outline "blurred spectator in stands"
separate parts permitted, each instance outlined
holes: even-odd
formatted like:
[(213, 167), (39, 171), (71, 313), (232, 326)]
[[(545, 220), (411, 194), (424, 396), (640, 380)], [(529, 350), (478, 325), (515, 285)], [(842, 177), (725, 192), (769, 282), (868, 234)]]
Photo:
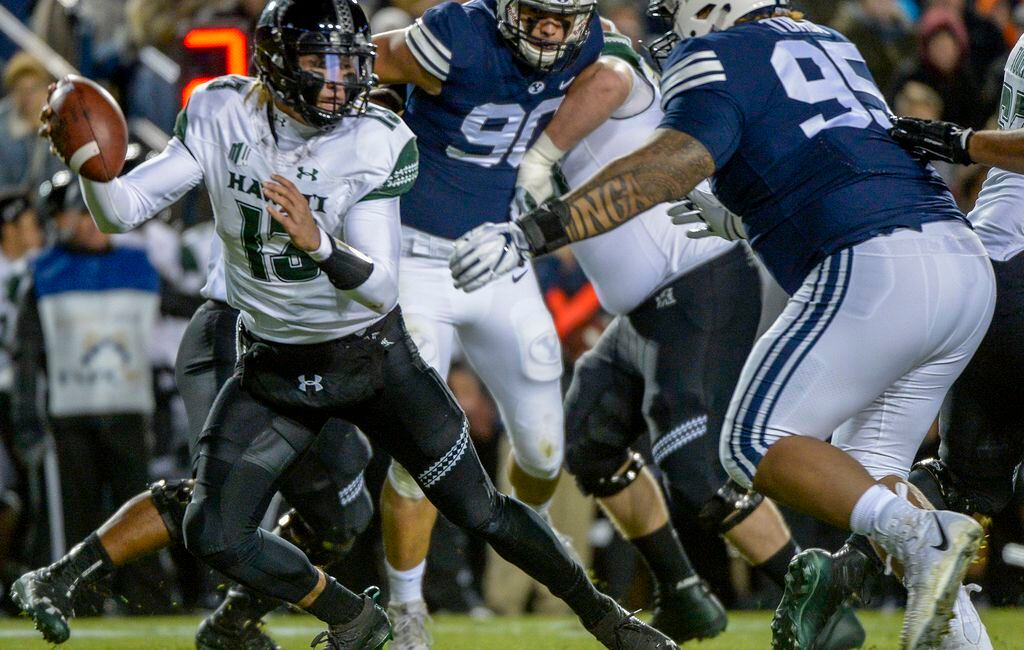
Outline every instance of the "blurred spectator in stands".
[(7, 95), (0, 103), (0, 142), (4, 143), (0, 150), (0, 190), (12, 190), (24, 192), (34, 191), (44, 180), (63, 167), (59, 160), (48, 154), (48, 142), (37, 136), (38, 116), (47, 99), (47, 87), (53, 80), (43, 65), (27, 53), (21, 52), (11, 58), (3, 71), (3, 86)]
[[(931, 0), (926, 6), (945, 9), (959, 16), (966, 29), (969, 52), (969, 64), (975, 81), (983, 78), (994, 61), (1005, 54), (1008, 49), (1001, 31), (991, 20), (980, 15), (975, 9), (975, 0)], [(922, 22), (926, 19), (922, 15)]]
[(604, 315), (595, 291), (583, 272), (569, 248), (564, 248), (552, 255), (542, 258), (535, 263), (539, 283), (549, 310), (552, 314), (558, 334), (562, 342), (563, 354), (568, 362), (573, 362), (594, 344), (605, 326)]
[(986, 115), (979, 102), (980, 87), (968, 64), (968, 44), (966, 27), (957, 15), (945, 9), (932, 8), (923, 15), (918, 27), (919, 59), (902, 70), (895, 83), (892, 94), (897, 97), (909, 81), (919, 82), (934, 90), (942, 100), (943, 106), (941, 119), (975, 127), (984, 122)]
[(805, 13), (807, 18), (813, 22), (825, 25), (830, 24), (836, 12), (839, 8), (839, 3), (834, 0), (793, 0), (792, 4), (796, 9)]
[[(27, 24), (36, 0), (4, 0), (2, 4), (13, 15), (22, 22)], [(0, 65), (4, 65), (18, 50), (17, 46), (0, 30)]]
[(976, 7), (979, 14), (993, 23), (1002, 33), (1005, 47), (1010, 50), (1015, 45), (1021, 34), (1020, 27), (1015, 20), (1014, 11), (1014, 3), (1009, 0), (977, 0)]
[(11, 418), (11, 396), (14, 375), (10, 352), (13, 341), (12, 331), (16, 321), (18, 298), (25, 280), (28, 260), (41, 246), (42, 238), (35, 214), (26, 195), (20, 192), (0, 194), (0, 581), (6, 587), (15, 579), (22, 568), (21, 562), (27, 560), (12, 545), (27, 491), (26, 473), (16, 465), (9, 452), (13, 447), (13, 424)]
[[(15, 382), (13, 405), (16, 447), (31, 465), (37, 463), (45, 446), (44, 430), (52, 430), (59, 470), (64, 519), (64, 539), (81, 540), (102, 523), (114, 507), (135, 495), (148, 484), (149, 418), (154, 406), (148, 354), (150, 335), (158, 307), (159, 277), (140, 248), (112, 246), (110, 237), (97, 229), (86, 208), (77, 181), (67, 172), (60, 172), (40, 190), (40, 213), (50, 214), (57, 233), (56, 243), (44, 251), (30, 264), (29, 283), (19, 309), (14, 348)], [(135, 572), (122, 584), (155, 589)]]
[(943, 101), (936, 91), (924, 83), (916, 81), (907, 81), (894, 98), (893, 107), (897, 115), (913, 117), (930, 120), (939, 120), (943, 114)]
[(880, 88), (887, 89), (891, 87), (898, 69), (915, 52), (913, 26), (896, 0), (860, 0), (856, 2), (846, 2), (840, 8), (832, 25), (854, 43), (865, 58), (868, 67)]

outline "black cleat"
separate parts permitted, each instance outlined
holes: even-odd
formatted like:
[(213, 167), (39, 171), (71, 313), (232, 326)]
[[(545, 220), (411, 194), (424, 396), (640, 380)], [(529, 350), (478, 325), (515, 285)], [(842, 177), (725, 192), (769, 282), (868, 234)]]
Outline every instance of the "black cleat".
[(666, 636), (625, 610), (609, 597), (605, 596), (612, 608), (599, 622), (587, 630), (609, 650), (678, 650), (676, 643)]
[(255, 596), (242, 586), (233, 586), (219, 607), (200, 624), (195, 638), (197, 650), (282, 650), (263, 630), (262, 617), (282, 604), (277, 599)]
[(74, 614), (72, 596), (74, 584), (61, 579), (47, 568), (43, 568), (24, 574), (12, 586), (11, 595), (15, 604), (34, 620), (36, 629), (40, 631), (46, 641), (57, 645), (66, 641), (70, 636), (68, 620)]
[(651, 625), (666, 634), (680, 644), (692, 640), (713, 638), (723, 632), (727, 625), (727, 615), (725, 609), (706, 583), (696, 575), (679, 583), (675, 589), (668, 593), (660, 592), (656, 595), (654, 613)]
[(380, 650), (392, 637), (391, 626), (385, 611), (377, 603), (381, 593), (377, 587), (369, 587), (362, 594), (364, 604), (362, 610), (357, 617), (347, 623), (329, 626), (328, 630), (320, 633), (312, 640), (310, 647), (315, 648), (326, 641), (326, 650)]

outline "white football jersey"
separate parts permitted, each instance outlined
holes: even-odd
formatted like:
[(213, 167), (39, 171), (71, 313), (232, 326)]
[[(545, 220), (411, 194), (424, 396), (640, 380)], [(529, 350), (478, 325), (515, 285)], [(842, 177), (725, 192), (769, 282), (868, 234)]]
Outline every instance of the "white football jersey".
[[(980, 193), (974, 209), (968, 216), (991, 258), (998, 261), (1005, 261), (1024, 251), (1024, 176), (994, 167), (990, 172)], [(1005, 68), (999, 116), (999, 129), (1004, 130), (1014, 130), (1024, 127), (1024, 36), (1011, 52)]]
[[(242, 312), (243, 323), (258, 337), (285, 343), (318, 343), (347, 335), (371, 325), (397, 304), (397, 257), (400, 246), (397, 198), (411, 187), (418, 174), (418, 154), (414, 136), (397, 115), (371, 104), (362, 118), (345, 118), (328, 132), (303, 132), (302, 126), (262, 103), (257, 82), (250, 77), (224, 76), (198, 87), (177, 119), (174, 137), (161, 155), (109, 184), (82, 183), (93, 215), (104, 211), (96, 188), (135, 199), (127, 215), (113, 215), (118, 228), (135, 227), (134, 220), (161, 210), (203, 180), (209, 193), (224, 259), (227, 301)], [(260, 185), (276, 174), (287, 177), (307, 198), (316, 223), (324, 230), (374, 258), (375, 267), (389, 265), (394, 252), (395, 298), (369, 309), (347, 292), (338, 291), (309, 256), (295, 247), (284, 229), (266, 212)], [(385, 240), (375, 251), (363, 249), (360, 244), (370, 239)], [(173, 171), (168, 158), (178, 167), (192, 165), (192, 170)], [(359, 214), (358, 227), (351, 225)]]
[[(738, 245), (715, 237), (697, 240), (686, 237), (688, 228), (674, 225), (667, 213), (668, 203), (653, 208), (611, 231), (594, 238), (571, 244), (572, 251), (594, 287), (602, 306), (611, 313), (624, 314), (633, 310), (658, 289), (685, 272)], [(659, 125), (663, 116), (658, 86), (653, 73), (633, 50), (627, 36), (606, 33), (604, 54), (624, 59), (631, 65), (634, 75), (632, 93), (611, 118), (585, 138), (567, 154), (561, 163), (561, 171), (569, 188), (579, 187), (609, 162), (634, 151), (645, 142)]]

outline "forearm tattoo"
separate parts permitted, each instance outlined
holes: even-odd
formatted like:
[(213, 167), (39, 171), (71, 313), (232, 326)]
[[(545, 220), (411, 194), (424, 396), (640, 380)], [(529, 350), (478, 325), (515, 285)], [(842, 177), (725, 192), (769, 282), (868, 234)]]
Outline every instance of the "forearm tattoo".
[(633, 153), (612, 162), (584, 185), (562, 199), (568, 209), (568, 219), (564, 226), (571, 241), (578, 241), (607, 232), (656, 205), (668, 201), (682, 199), (700, 182), (714, 173), (715, 167), (711, 155), (701, 143), (688, 135), (671, 129), (659, 129), (647, 144)]

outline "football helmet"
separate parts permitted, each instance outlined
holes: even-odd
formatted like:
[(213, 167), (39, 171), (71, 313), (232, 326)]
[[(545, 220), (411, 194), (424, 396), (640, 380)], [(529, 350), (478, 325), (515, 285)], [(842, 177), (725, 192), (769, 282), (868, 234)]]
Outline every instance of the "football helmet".
[(366, 15), (355, 0), (270, 0), (261, 14), (254, 35), (254, 64), (259, 78), (279, 101), (295, 111), (310, 125), (323, 129), (330, 128), (344, 117), (361, 115), (365, 110), (369, 90), (377, 83), (373, 68), (376, 53)]
[(742, 18), (756, 12), (770, 12), (789, 9), (790, 0), (738, 0), (711, 2), (707, 0), (651, 0), (648, 6), (648, 16), (662, 19), (671, 30), (661, 37), (652, 42), (648, 49), (652, 58), (660, 67), (661, 63), (669, 54), (676, 44), (683, 40), (702, 36), (714, 31), (721, 31), (733, 26)]
[[(563, 69), (572, 63), (579, 54), (589, 35), (591, 20), (597, 5), (596, 0), (497, 0), (499, 32), (523, 61), (535, 69), (547, 72)], [(561, 42), (548, 41), (532, 35), (535, 26), (541, 20), (535, 13), (545, 14), (565, 21), (565, 35)], [(531, 10), (524, 13), (523, 8)]]

